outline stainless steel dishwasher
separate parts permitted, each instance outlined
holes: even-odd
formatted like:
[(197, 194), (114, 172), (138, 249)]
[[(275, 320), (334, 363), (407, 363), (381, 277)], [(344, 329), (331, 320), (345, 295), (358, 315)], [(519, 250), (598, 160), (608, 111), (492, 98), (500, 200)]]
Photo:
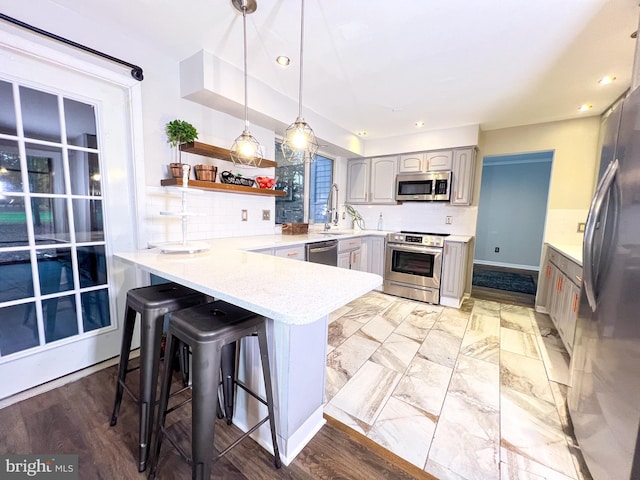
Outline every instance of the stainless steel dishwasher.
[(326, 240), (328, 241), (323, 241), (306, 244), (306, 258), (308, 262), (316, 263), (333, 266), (337, 266), (337, 262), (338, 240)]

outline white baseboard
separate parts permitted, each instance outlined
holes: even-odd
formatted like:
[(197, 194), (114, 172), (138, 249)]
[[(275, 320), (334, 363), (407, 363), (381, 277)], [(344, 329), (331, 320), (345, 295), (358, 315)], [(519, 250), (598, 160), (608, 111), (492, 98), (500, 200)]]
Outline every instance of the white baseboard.
[[(106, 368), (119, 364), (119, 357), (112, 358), (91, 366), (35, 387), (5, 398), (0, 399), (0, 409), (30, 398), (41, 394), (75, 381)], [(130, 359), (139, 357), (139, 348), (130, 353)]]
[(540, 268), (539, 266), (523, 265), (498, 262), (489, 261), (481, 260), (474, 260), (473, 265), (480, 265), (495, 266), (500, 267), (517, 269), (534, 271), (539, 272)]

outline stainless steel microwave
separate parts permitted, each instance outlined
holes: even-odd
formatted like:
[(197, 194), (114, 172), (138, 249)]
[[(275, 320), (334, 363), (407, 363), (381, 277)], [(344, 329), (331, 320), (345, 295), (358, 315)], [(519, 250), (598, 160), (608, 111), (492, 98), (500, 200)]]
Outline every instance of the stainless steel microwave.
[(395, 199), (398, 201), (449, 201), (451, 192), (451, 178), (452, 176), (450, 171), (433, 171), (435, 172), (413, 173), (398, 174), (396, 178)]

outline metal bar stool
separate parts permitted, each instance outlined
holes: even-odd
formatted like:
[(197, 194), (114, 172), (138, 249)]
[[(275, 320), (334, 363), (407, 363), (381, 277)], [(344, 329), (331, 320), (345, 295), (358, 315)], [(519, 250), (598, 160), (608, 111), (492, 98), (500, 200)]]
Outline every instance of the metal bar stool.
[[(269, 420), (276, 468), (280, 468), (281, 464), (276, 435), (272, 385), (270, 373), (265, 318), (223, 301), (216, 301), (206, 305), (198, 306), (175, 312), (170, 315), (167, 337), (167, 352), (175, 351), (179, 342), (191, 346), (192, 364), (192, 457), (188, 456), (173, 437), (165, 431), (164, 426), (167, 414), (185, 404), (188, 400), (168, 409), (168, 404), (172, 380), (172, 371), (165, 365), (159, 402), (159, 413), (156, 419), (153, 455), (150, 463), (149, 480), (155, 478), (162, 442), (165, 436), (181, 455), (192, 467), (192, 479), (205, 480), (210, 478), (212, 461), (216, 461), (267, 421)], [(234, 343), (239, 339), (257, 334), (266, 394), (266, 400), (262, 399), (234, 376), (233, 383), (267, 406), (268, 415), (248, 431), (214, 457), (212, 452), (215, 433), (215, 409), (211, 406), (218, 403), (218, 392), (222, 353), (225, 346)]]
[[(156, 403), (156, 396), (164, 318), (167, 313), (205, 303), (209, 300), (204, 294), (175, 283), (165, 283), (128, 290), (127, 296), (117, 384), (114, 406), (110, 426), (116, 426), (124, 390), (139, 404), (139, 472), (145, 471), (148, 458), (154, 407)], [(128, 369), (129, 357), (136, 317), (139, 312), (141, 318), (140, 367)], [(125, 384), (127, 374), (140, 368), (139, 383), (139, 398), (137, 398)], [(165, 355), (166, 363), (171, 367), (172, 357)]]

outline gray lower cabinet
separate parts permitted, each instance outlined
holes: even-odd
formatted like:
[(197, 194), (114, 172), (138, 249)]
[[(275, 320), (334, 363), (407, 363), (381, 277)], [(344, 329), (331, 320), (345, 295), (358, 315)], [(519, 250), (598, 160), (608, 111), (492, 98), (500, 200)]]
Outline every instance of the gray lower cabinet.
[(338, 243), (338, 267), (343, 268), (357, 270), (363, 270), (362, 253), (362, 240), (359, 236), (355, 238), (341, 239)]
[[(365, 264), (362, 270), (379, 275), (382, 277), (384, 276), (385, 260), (385, 237), (381, 236), (368, 236), (363, 238), (363, 262)], [(382, 291), (382, 283), (376, 290)]]
[(305, 245), (296, 245), (298, 246), (287, 247), (274, 249), (274, 255), (280, 257), (305, 261)]
[(581, 283), (582, 283), (582, 267), (548, 244), (546, 250), (544, 267), (540, 280), (539, 297), (536, 302), (537, 308), (549, 314), (567, 351), (571, 354), (575, 337), (576, 321), (579, 304)]
[(462, 303), (465, 291), (467, 265), (468, 247), (468, 243), (464, 242), (450, 241), (445, 241), (440, 290), (440, 303), (443, 305), (459, 308)]

